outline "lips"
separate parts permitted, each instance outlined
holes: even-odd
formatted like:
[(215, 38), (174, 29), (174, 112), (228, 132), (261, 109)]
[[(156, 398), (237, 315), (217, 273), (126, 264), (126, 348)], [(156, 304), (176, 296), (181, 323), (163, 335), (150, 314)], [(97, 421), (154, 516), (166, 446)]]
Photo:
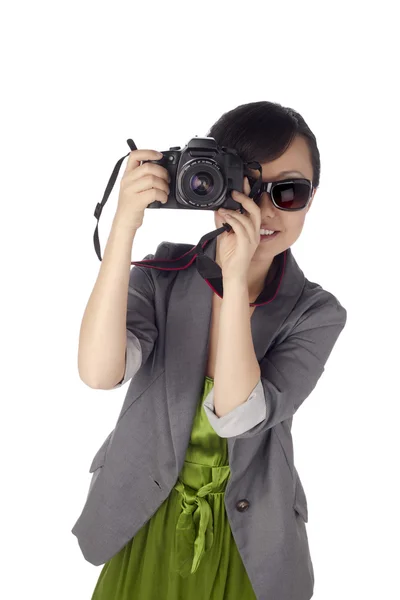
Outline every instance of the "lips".
[(260, 237), (261, 241), (265, 241), (273, 239), (279, 234), (279, 231), (275, 231), (275, 233), (270, 235), (261, 235), (260, 233)]

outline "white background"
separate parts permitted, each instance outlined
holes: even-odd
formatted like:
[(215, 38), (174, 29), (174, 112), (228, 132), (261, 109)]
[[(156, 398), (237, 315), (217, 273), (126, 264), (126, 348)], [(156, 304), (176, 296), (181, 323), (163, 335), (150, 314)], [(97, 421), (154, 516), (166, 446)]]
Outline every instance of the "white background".
[[(89, 600), (101, 569), (85, 561), (71, 530), (83, 506), (90, 481), (89, 466), (96, 451), (113, 428), (129, 386), (112, 391), (92, 390), (80, 380), (77, 367), (78, 338), (82, 316), (101, 265), (93, 249), (94, 212), (117, 160), (130, 151), (126, 141), (130, 136), (139, 148), (166, 150), (171, 146), (184, 146), (194, 135), (203, 136), (223, 113), (243, 103), (267, 99), (298, 110), (316, 135), (321, 157), (321, 184), (293, 253), (305, 276), (334, 294), (348, 311), (348, 320), (317, 387), (293, 419), (295, 462), (305, 488), (309, 509), (308, 535), (315, 572), (315, 600), (399, 599), (398, 420), (399, 412), (398, 289), (399, 146), (398, 41), (394, 2), (274, 3), (261, 2), (70, 2), (16, 2), (1, 9), (1, 306), (2, 403), (1, 470), (1, 598), (8, 599)], [(147, 211), (132, 250), (132, 260), (141, 260), (164, 240), (193, 243), (215, 228), (212, 211)], [(103, 253), (116, 205), (125, 160), (99, 223)]]

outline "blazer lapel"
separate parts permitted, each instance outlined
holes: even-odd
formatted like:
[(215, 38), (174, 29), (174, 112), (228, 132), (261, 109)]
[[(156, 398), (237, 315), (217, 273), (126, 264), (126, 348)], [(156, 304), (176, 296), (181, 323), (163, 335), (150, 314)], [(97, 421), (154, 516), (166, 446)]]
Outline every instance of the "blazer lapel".
[[(212, 306), (213, 288), (197, 271), (194, 263), (190, 267), (179, 272), (173, 284), (168, 306), (165, 349), (165, 370), (166, 390), (171, 432), (178, 472), (182, 467), (197, 406), (204, 382), (208, 353)], [(284, 324), (302, 292), (304, 285), (304, 273), (299, 269), (290, 248), (286, 252), (277, 284), (273, 285), (271, 294), (267, 303), (257, 305), (251, 317), (251, 330), (256, 356), (260, 363)], [(205, 254), (215, 260), (217, 239), (213, 238), (204, 249)], [(230, 457), (233, 450), (233, 439), (228, 439)]]
[[(193, 263), (188, 269), (180, 271), (174, 282), (169, 300), (166, 327), (165, 358), (165, 369), (166, 391), (171, 430), (178, 470), (182, 467), (200, 394), (203, 386), (208, 355), (209, 333), (211, 318), (212, 301), (213, 291), (202, 278)], [(209, 255), (211, 249), (209, 243), (204, 252)]]

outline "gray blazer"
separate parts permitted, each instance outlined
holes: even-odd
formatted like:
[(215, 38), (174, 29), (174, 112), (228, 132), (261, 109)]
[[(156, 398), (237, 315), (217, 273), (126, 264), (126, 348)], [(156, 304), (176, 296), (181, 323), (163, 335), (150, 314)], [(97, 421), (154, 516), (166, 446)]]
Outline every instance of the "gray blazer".
[[(225, 505), (232, 533), (258, 600), (308, 600), (313, 596), (314, 576), (306, 529), (308, 514), (306, 495), (295, 466), (291, 430), (293, 416), (315, 387), (324, 370), (328, 358), (346, 322), (347, 312), (335, 297), (319, 285), (307, 280), (297, 264), (289, 247), (275, 296), (270, 302), (257, 306), (250, 320), (255, 351), (261, 369), (261, 378), (245, 403), (219, 419), (213, 411), (213, 388), (205, 401), (204, 408), (210, 423), (218, 435), (227, 439), (231, 475), (225, 493)], [(170, 493), (182, 469), (204, 380), (207, 359), (213, 290), (193, 266), (181, 271), (163, 271), (135, 266), (131, 270), (128, 296), (126, 372), (118, 387), (130, 381), (126, 396), (115, 426), (95, 455), (89, 469), (92, 474), (88, 494), (81, 513), (72, 529), (85, 559), (93, 565), (101, 565), (117, 554), (154, 514)], [(161, 242), (154, 255), (147, 255), (146, 259), (179, 257), (191, 245)], [(204, 253), (215, 260), (216, 238), (207, 243)]]

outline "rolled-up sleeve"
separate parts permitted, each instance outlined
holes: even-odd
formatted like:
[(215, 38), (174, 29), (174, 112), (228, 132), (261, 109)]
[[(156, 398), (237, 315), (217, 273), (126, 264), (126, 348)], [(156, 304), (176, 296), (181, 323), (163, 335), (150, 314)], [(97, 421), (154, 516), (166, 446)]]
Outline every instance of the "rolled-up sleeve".
[(263, 386), (260, 379), (246, 401), (222, 417), (218, 417), (215, 412), (214, 399), (214, 388), (213, 386), (204, 401), (203, 406), (210, 423), (220, 437), (232, 437), (243, 433), (263, 421), (266, 416), (266, 405)]
[(347, 311), (340, 303), (334, 304), (330, 302), (310, 309), (304, 313), (288, 336), (264, 356), (260, 363), (261, 378), (245, 402), (220, 418), (215, 414), (212, 387), (203, 405), (212, 428), (222, 437), (237, 437), (242, 438), (254, 436), (293, 416), (305, 400), (310, 395), (324, 371), (326, 363), (340, 334), (345, 326), (347, 318)]
[(120, 387), (130, 380), (138, 371), (142, 363), (142, 353), (141, 346), (139, 340), (136, 335), (127, 329), (126, 331), (127, 339), (127, 344), (125, 358), (125, 370), (123, 379), (119, 383), (115, 385), (113, 389)]
[[(127, 303), (126, 328), (126, 339), (125, 370), (123, 379), (110, 389), (114, 389), (120, 387), (133, 378), (142, 365), (145, 364), (153, 349), (158, 335), (158, 330), (156, 325), (154, 301), (155, 289), (151, 274), (144, 267), (134, 266), (130, 272)], [(155, 258), (153, 254), (148, 254), (143, 260)]]

